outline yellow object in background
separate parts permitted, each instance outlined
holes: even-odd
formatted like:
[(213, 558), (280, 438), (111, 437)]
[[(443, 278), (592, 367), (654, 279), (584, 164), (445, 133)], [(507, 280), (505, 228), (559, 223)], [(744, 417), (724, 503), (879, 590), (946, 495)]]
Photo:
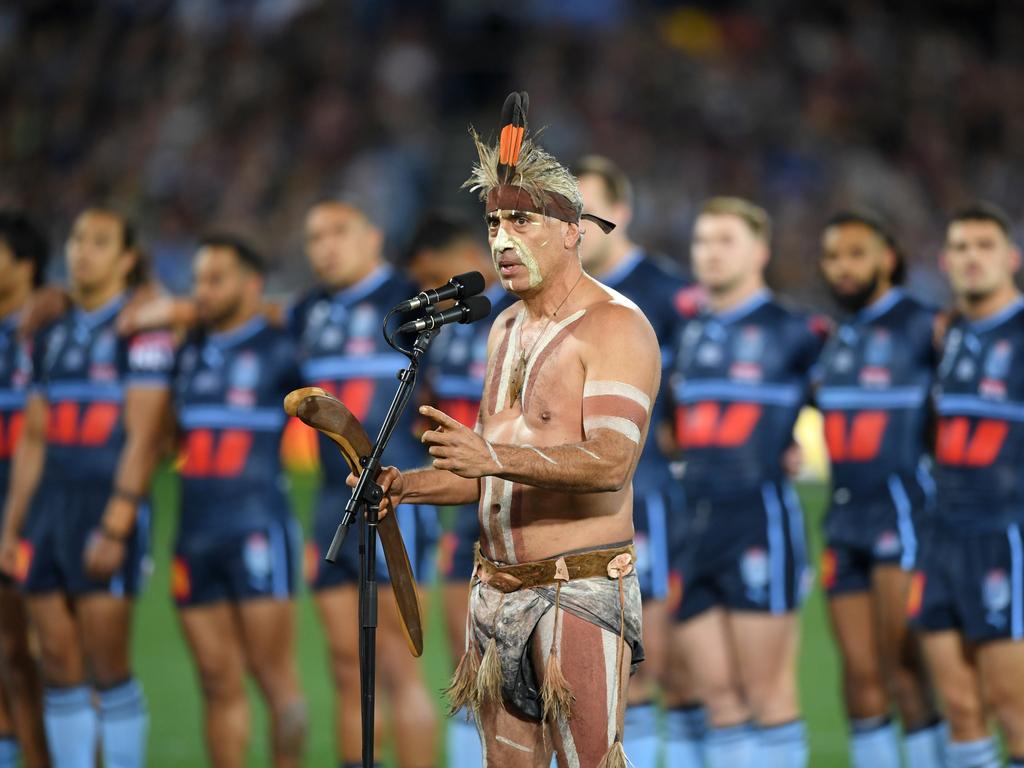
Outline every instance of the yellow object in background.
[(306, 473), (316, 472), (319, 468), (319, 456), (317, 435), (315, 430), (302, 423), (298, 418), (292, 417), (288, 422), (282, 435), (281, 450), (282, 461), (286, 470), (291, 472)]
[(803, 464), (797, 479), (802, 482), (827, 483), (830, 479), (830, 464), (826, 445), (824, 437), (823, 418), (819, 410), (809, 407), (804, 407), (797, 420), (794, 430), (794, 438), (801, 448), (803, 456)]

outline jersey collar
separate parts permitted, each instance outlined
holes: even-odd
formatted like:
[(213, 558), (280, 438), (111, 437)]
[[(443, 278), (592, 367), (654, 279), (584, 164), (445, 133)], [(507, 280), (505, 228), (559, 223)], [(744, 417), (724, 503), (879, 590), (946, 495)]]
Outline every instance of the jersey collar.
[(728, 310), (721, 312), (711, 312), (711, 316), (720, 322), (726, 324), (737, 321), (749, 315), (771, 300), (772, 295), (770, 290), (763, 288), (757, 292), (741, 304)]
[(372, 293), (391, 277), (392, 269), (386, 265), (382, 265), (360, 281), (333, 293), (330, 298), (347, 305), (354, 303), (364, 298)]
[(638, 246), (629, 251), (621, 262), (607, 274), (600, 278), (598, 278), (600, 282), (610, 287), (615, 287), (623, 281), (632, 273), (643, 258), (643, 252)]
[(982, 333), (991, 330), (1005, 322), (1024, 308), (1024, 297), (1019, 296), (1006, 306), (989, 317), (976, 321), (968, 321), (969, 328), (976, 333)]
[(261, 315), (257, 314), (235, 329), (228, 331), (208, 334), (207, 342), (222, 349), (229, 348), (249, 339), (266, 327), (266, 319)]
[(126, 302), (126, 295), (121, 293), (109, 301), (104, 305), (92, 311), (86, 311), (76, 306), (74, 309), (74, 317), (75, 321), (91, 330), (106, 322), (119, 312)]
[(883, 315), (891, 309), (903, 296), (902, 290), (898, 288), (890, 288), (886, 293), (874, 302), (861, 310), (855, 314), (853, 319), (862, 323), (867, 323)]

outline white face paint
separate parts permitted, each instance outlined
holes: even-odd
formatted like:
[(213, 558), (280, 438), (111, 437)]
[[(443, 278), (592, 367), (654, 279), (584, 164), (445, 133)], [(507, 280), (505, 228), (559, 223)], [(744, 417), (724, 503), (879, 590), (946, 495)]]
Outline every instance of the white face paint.
[[(510, 249), (514, 252), (516, 258), (527, 271), (528, 279), (527, 288), (531, 289), (540, 285), (542, 278), (539, 264), (528, 245), (515, 235), (508, 235), (504, 228), (498, 228), (497, 232), (491, 245), (492, 260), (496, 272), (501, 276), (500, 260), (503, 252)], [(507, 289), (512, 291), (512, 282), (509, 278), (505, 283)]]

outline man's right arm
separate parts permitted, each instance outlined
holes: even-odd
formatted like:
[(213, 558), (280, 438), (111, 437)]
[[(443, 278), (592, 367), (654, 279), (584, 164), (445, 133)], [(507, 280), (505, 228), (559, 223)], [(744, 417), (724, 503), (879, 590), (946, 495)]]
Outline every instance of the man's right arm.
[[(475, 503), (479, 498), (479, 480), (464, 478), (447, 471), (430, 468), (415, 469), (403, 472), (394, 467), (384, 467), (378, 477), (378, 481), (388, 500), (381, 506), (381, 511), (385, 513), (401, 503), (426, 504), (442, 506), (457, 506)], [(354, 487), (357, 479), (351, 474), (347, 480), (349, 487)]]
[(48, 414), (48, 406), (46, 400), (40, 395), (31, 395), (27, 401), (24, 413), (24, 426), (13, 459), (7, 496), (4, 507), (3, 537), (5, 541), (16, 541), (21, 530), (27, 510), (39, 484), (45, 459), (46, 447), (46, 426)]

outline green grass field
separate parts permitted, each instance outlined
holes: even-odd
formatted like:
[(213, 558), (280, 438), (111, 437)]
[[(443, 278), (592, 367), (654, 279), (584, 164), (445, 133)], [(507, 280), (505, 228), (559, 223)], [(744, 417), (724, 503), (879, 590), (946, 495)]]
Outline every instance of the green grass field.
[[(169, 559), (176, 522), (176, 480), (164, 471), (155, 482), (154, 574), (139, 604), (135, 626), (134, 652), (137, 672), (144, 684), (152, 715), (149, 765), (161, 768), (206, 765), (202, 742), (201, 705), (194, 672), (175, 615), (169, 589)], [(828, 630), (820, 589), (816, 588), (802, 615), (804, 631), (800, 671), (802, 698), (811, 738), (811, 766), (837, 768), (847, 765), (845, 725), (841, 712), (837, 658)], [(331, 695), (323, 638), (307, 593), (299, 601), (299, 660), (304, 688), (310, 706), (311, 724), (306, 766), (335, 766), (331, 720)], [(439, 601), (432, 601), (428, 609), (430, 615), (424, 660), (430, 689), (440, 692), (452, 667), (439, 618)], [(257, 698), (252, 696), (254, 720), (248, 765), (269, 765), (264, 712)], [(812, 551), (815, 561), (820, 550), (819, 523), (825, 496), (821, 488), (809, 487), (801, 491), (808, 517)], [(293, 498), (302, 521), (308, 521), (316, 479), (309, 476), (293, 477)]]

